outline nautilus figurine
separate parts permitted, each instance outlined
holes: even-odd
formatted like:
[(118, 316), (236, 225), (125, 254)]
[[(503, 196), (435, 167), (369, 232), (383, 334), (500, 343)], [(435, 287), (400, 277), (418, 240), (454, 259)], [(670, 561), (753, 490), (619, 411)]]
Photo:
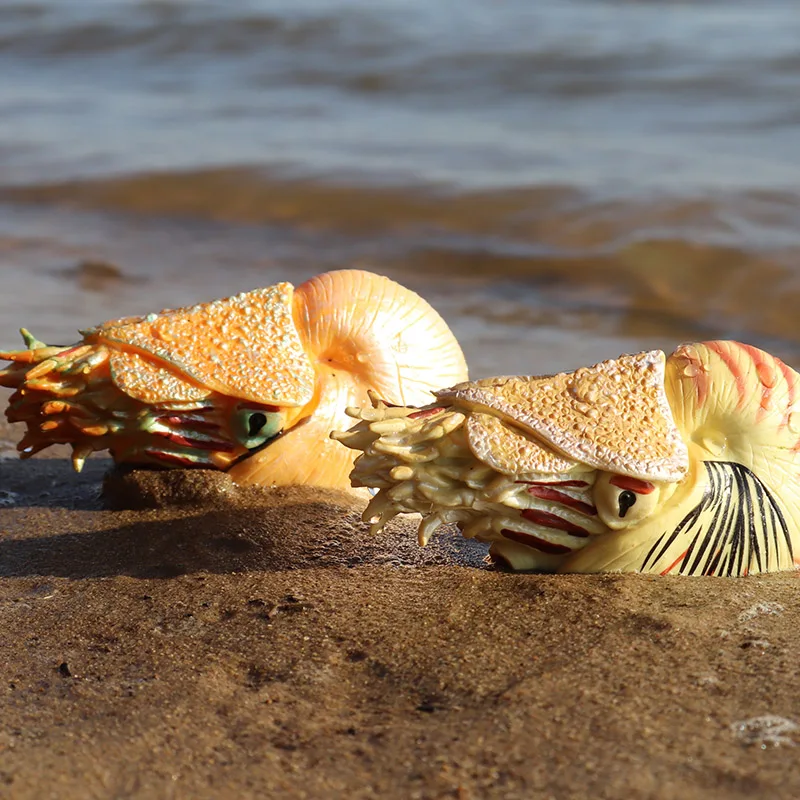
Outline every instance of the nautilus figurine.
[(0, 371), (0, 385), (15, 389), (6, 412), (9, 421), (26, 423), (27, 430), (18, 448), (24, 458), (58, 442), (73, 446), (73, 465), (78, 471), (92, 451), (108, 450), (117, 463), (171, 467), (203, 467), (227, 470), (237, 483), (268, 485), (302, 484), (346, 488), (354, 455), (330, 440), (330, 431), (348, 423), (343, 411), (348, 405), (368, 403), (368, 389), (404, 405), (428, 402), (430, 390), (447, 382), (466, 379), (466, 367), (460, 348), (444, 321), (421, 297), (390, 280), (364, 271), (346, 270), (319, 275), (298, 287), (283, 283), (196, 306), (108, 322), (81, 332), (83, 339), (70, 347), (47, 346), (23, 329), (27, 349), (0, 353), (10, 364)]
[(373, 407), (348, 410), (359, 422), (348, 431), (332, 434), (348, 447), (361, 451), (351, 476), (353, 485), (378, 489), (363, 517), (377, 530), (399, 513), (420, 512), (419, 542), (424, 545), (438, 525), (455, 522), (464, 536), (491, 543), (490, 555), (514, 569), (582, 572), (629, 571), (663, 574), (736, 576), (795, 568), (800, 561), (800, 384), (798, 374), (776, 358), (754, 347), (725, 340), (680, 346), (668, 359), (660, 350), (625, 356), (572, 372), (543, 377), (502, 377), (463, 383), (435, 392), (436, 402), (421, 408), (398, 407), (373, 398)]

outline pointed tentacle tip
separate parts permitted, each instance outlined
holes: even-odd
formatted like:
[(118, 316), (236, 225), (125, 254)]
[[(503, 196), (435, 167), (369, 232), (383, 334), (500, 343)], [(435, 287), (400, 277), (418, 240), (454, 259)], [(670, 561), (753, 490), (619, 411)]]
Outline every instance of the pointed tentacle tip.
[(30, 331), (23, 327), (19, 331), (28, 350), (33, 350), (48, 347), (45, 343), (37, 339)]

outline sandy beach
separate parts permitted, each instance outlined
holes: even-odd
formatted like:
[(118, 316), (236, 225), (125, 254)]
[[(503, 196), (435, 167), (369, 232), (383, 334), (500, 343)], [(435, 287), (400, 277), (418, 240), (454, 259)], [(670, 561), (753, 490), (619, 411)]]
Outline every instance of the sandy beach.
[(800, 589), (796, 573), (744, 579), (514, 575), (487, 566), (482, 546), (442, 534), (424, 550), (418, 549), (411, 520), (372, 538), (359, 520), (360, 502), (344, 494), (295, 489), (266, 492), (235, 490), (224, 476), (200, 472), (116, 477), (106, 484), (116, 506), (145, 501), (151, 508), (109, 510), (100, 494), (108, 460), (92, 459), (79, 477), (58, 453), (54, 458), (0, 461), (0, 638), (4, 651), (0, 796), (19, 798), (308, 798), (331, 797), (442, 798), (685, 798), (796, 797), (800, 791), (795, 745), (800, 742), (800, 700), (795, 683), (800, 644), (795, 618)]
[[(13, 0), (0, 15), (0, 349), (18, 347), (21, 325), (50, 345), (75, 342), (80, 329), (110, 319), (180, 307), (343, 267), (387, 275), (424, 296), (443, 316), (463, 348), (472, 377), (559, 372), (656, 347), (670, 353), (681, 342), (736, 338), (800, 367), (800, 58), (800, 18), (794, 5), (778, 0), (691, 3), (588, 0), (431, 3), (427, 0), (247, 0), (237, 3)], [(487, 564), (485, 548), (444, 532), (420, 550), (413, 519), (397, 520), (375, 537), (360, 520), (362, 499), (306, 489), (244, 492), (219, 473), (108, 473), (110, 461), (96, 456), (75, 476), (63, 448), (20, 463), (13, 449), (23, 430), (0, 425), (0, 800), (141, 800), (390, 798), (671, 800), (800, 797), (799, 588), (797, 573), (743, 579), (514, 575)]]

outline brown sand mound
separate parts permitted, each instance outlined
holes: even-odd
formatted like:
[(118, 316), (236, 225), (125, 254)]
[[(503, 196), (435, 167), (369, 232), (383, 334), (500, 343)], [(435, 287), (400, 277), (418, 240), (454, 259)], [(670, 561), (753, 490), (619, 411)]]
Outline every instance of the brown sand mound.
[(371, 538), (347, 495), (292, 489), (222, 505), (216, 502), (134, 511), (103, 511), (98, 492), (107, 462), (89, 462), (85, 475), (73, 476), (64, 460), (0, 461), (0, 635), (4, 656), (0, 737), (0, 796), (19, 798), (357, 798), (361, 797), (434, 798), (708, 798), (799, 797), (800, 696), (795, 677), (800, 647), (795, 618), (800, 592), (796, 574), (732, 580), (605, 576), (510, 575), (485, 568), (482, 548), (449, 535), (421, 550), (416, 547), (413, 522), (400, 523)]

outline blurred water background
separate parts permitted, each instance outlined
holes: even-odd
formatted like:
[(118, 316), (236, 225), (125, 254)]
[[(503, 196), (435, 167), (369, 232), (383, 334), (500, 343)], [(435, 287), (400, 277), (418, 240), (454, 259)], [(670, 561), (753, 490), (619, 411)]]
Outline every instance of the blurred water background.
[(53, 344), (75, 341), (77, 328), (105, 319), (208, 299), (287, 279), (296, 283), (323, 269), (358, 266), (388, 274), (422, 293), (442, 311), (463, 344), (474, 375), (552, 371), (652, 346), (670, 349), (680, 341), (716, 337), (741, 338), (800, 364), (800, 4), (775, 0), (639, 0), (240, 0), (236, 2), (101, 0), (0, 0), (0, 346), (15, 346), (20, 324)]

